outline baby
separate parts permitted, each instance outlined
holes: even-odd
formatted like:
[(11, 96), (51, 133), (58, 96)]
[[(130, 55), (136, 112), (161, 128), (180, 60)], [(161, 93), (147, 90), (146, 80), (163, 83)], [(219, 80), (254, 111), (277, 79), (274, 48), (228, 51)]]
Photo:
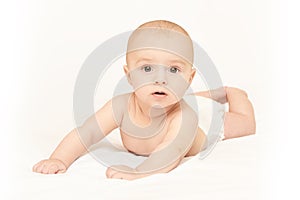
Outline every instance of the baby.
[[(193, 67), (193, 44), (187, 32), (177, 24), (162, 20), (158, 20), (145, 23), (137, 28), (129, 38), (127, 49), (125, 71), (128, 81), (135, 90), (131, 93), (115, 96), (93, 115), (85, 121), (83, 125), (72, 130), (61, 142), (49, 158), (34, 165), (33, 171), (46, 174), (63, 173), (78, 158), (86, 153), (90, 146), (100, 141), (114, 129), (119, 128), (123, 145), (128, 151), (138, 155), (147, 156), (147, 159), (135, 168), (122, 165), (108, 167), (106, 174), (108, 178), (114, 178), (131, 180), (159, 173), (168, 172), (178, 166), (184, 157), (196, 155), (206, 147), (206, 135), (198, 126), (198, 118), (196, 113), (182, 98), (193, 80), (196, 71)], [(222, 104), (229, 103), (229, 111), (224, 114), (224, 139), (239, 137), (255, 133), (255, 122), (253, 108), (244, 91), (236, 88), (225, 87), (209, 91), (197, 92), (193, 95), (210, 98)]]

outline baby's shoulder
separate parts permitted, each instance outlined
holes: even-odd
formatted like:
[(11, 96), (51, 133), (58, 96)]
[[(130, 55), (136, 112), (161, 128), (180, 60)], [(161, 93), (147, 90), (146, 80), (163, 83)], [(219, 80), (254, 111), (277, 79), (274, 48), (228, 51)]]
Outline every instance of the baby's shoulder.
[(125, 104), (128, 105), (129, 98), (131, 97), (132, 93), (124, 93), (126, 94), (121, 94), (113, 97), (111, 100), (114, 105), (115, 103), (115, 107), (116, 106), (120, 104), (122, 104), (123, 107)]
[(114, 117), (118, 125), (120, 125), (121, 122), (124, 115), (124, 112), (127, 110), (130, 97), (131, 97), (132, 93), (125, 93), (127, 94), (123, 94), (115, 96), (111, 99), (112, 108)]

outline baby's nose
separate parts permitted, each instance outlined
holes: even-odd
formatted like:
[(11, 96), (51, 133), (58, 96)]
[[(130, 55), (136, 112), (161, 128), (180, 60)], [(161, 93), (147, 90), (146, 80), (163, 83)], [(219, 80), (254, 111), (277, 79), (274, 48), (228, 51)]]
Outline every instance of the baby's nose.
[(161, 84), (166, 85), (167, 83), (166, 75), (166, 71), (165, 67), (159, 67), (159, 71), (158, 69), (157, 74), (155, 78), (155, 84)]

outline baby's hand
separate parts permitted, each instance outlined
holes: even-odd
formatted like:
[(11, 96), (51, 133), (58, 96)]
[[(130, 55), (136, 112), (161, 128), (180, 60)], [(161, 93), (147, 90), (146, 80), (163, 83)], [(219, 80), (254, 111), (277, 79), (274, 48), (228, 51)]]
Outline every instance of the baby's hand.
[(33, 172), (35, 172), (45, 174), (51, 174), (64, 173), (66, 170), (67, 169), (63, 162), (57, 159), (47, 159), (39, 162), (33, 166)]
[(140, 178), (147, 176), (146, 174), (139, 173), (134, 169), (124, 165), (115, 165), (108, 168), (107, 169), (106, 174), (107, 178), (121, 179), (132, 180)]

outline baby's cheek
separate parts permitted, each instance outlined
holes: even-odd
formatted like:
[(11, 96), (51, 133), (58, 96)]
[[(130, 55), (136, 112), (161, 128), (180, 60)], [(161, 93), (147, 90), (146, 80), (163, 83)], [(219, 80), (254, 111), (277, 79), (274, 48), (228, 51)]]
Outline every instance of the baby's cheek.
[(153, 76), (149, 75), (145, 75), (142, 73), (138, 73), (136, 72), (131, 74), (131, 83), (133, 87), (134, 90), (137, 90), (142, 88), (148, 85), (150, 85), (154, 84), (155, 80)]
[(180, 75), (175, 76), (174, 74), (174, 76), (170, 76), (169, 79), (167, 87), (173, 94), (177, 99), (181, 99), (185, 93), (188, 87), (189, 87), (189, 83)]

